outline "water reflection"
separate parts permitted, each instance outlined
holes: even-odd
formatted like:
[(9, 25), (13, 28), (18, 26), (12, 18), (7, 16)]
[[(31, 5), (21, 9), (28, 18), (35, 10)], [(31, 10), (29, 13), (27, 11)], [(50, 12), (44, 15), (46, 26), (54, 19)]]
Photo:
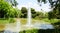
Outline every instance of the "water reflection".
[(5, 30), (5, 32), (3, 33), (20, 33), (18, 32), (14, 32), (9, 30)]
[(34, 28), (35, 27), (39, 29), (54, 29), (54, 26), (51, 24), (42, 24), (36, 23), (38, 24), (34, 24)]

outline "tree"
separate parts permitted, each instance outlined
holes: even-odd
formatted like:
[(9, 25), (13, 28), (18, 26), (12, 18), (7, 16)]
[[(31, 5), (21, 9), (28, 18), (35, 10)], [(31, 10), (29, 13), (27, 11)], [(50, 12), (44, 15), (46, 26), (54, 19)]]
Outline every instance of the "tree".
[(26, 7), (22, 7), (21, 9), (21, 13), (22, 13), (21, 17), (26, 18), (27, 18), (27, 8)]
[(54, 18), (53, 15), (54, 15), (52, 11), (51, 11), (49, 12), (48, 13), (48, 17), (49, 19), (53, 19)]
[(16, 0), (7, 0), (5, 1), (11, 4), (11, 5), (16, 7), (18, 4)]
[(47, 11), (44, 15), (45, 18), (48, 18), (48, 13)]
[[(53, 8), (52, 12), (53, 11), (52, 13), (56, 16), (56, 18), (60, 19), (60, 0), (48, 0), (49, 4), (50, 3), (51, 8)], [(47, 1), (47, 0), (36, 0), (41, 4), (43, 1), (46, 5)], [(49, 13), (51, 13), (50, 11)]]
[(1, 18), (5, 17), (6, 13), (7, 15), (8, 13), (12, 7), (10, 7), (12, 6), (3, 0), (0, 0), (0, 18)]
[(33, 18), (37, 17), (36, 16), (36, 12), (35, 9), (31, 8), (32, 19)]
[(36, 18), (41, 19), (45, 17), (43, 13), (41, 12), (36, 12)]
[[(0, 0), (0, 18), (7, 18), (12, 17), (10, 18), (18, 17), (18, 14), (20, 15), (20, 11), (21, 10), (14, 8), (10, 6), (12, 5), (7, 2), (3, 0)], [(19, 13), (18, 13), (18, 12), (19, 12)]]

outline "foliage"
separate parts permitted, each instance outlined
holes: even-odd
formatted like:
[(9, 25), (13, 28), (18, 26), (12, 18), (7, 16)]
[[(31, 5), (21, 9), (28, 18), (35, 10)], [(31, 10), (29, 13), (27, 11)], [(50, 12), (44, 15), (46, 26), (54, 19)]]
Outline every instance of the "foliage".
[(52, 16), (56, 16), (52, 13), (54, 12), (49, 11), (51, 12), (48, 12), (48, 18), (51, 19), (55, 17)]
[(28, 30), (26, 30), (19, 32), (22, 33), (38, 33), (38, 29), (32, 29)]
[(42, 19), (43, 21), (51, 23), (56, 23), (60, 20), (56, 19), (50, 19), (50, 20), (47, 18)]
[(21, 13), (22, 13), (21, 17), (26, 18), (27, 18), (27, 8), (23, 7), (21, 9)]
[(58, 22), (52, 23), (55, 27), (56, 29), (60, 29), (60, 20), (56, 21)]
[[(48, 12), (48, 18), (51, 19), (55, 18), (60, 19), (60, 15), (58, 11), (52, 11)], [(53, 16), (54, 16), (54, 17), (53, 18)]]
[[(48, 0), (48, 1), (47, 0), (37, 0), (40, 3), (40, 5), (42, 5), (41, 3), (44, 2), (46, 4), (48, 2), (50, 3), (50, 5), (53, 10), (52, 10), (52, 12), (49, 12), (49, 20), (53, 15), (55, 18), (60, 19), (60, 0)], [(53, 13), (51, 14), (51, 13)], [(54, 14), (52, 15), (52, 14)]]
[(7, 18), (12, 17), (10, 18), (18, 17), (18, 13), (20, 17), (21, 15), (20, 16), (21, 12), (19, 9), (11, 7), (11, 5), (7, 2), (3, 0), (4, 1), (0, 1), (0, 18)]
[(4, 0), (7, 2), (11, 4), (11, 5), (16, 7), (18, 4), (16, 0)]
[[(27, 18), (27, 9), (24, 7), (22, 7), (21, 12), (19, 9), (11, 7), (11, 5), (7, 2), (3, 1), (0, 3), (1, 4), (0, 11), (0, 18), (7, 18), (12, 17), (10, 18), (18, 17), (18, 13), (19, 15), (19, 17)], [(31, 7), (32, 18), (35, 18), (37, 16), (37, 12), (32, 8)], [(3, 2), (3, 4), (1, 3)], [(5, 3), (6, 3), (6, 4), (5, 5)]]
[(32, 19), (33, 18), (37, 17), (36, 16), (36, 12), (35, 9), (31, 8)]
[(11, 7), (8, 3), (4, 1), (0, 1), (0, 18), (2, 18), (9, 12)]
[(9, 23), (13, 23), (17, 21), (13, 18), (9, 18)]
[(16, 22), (16, 19), (15, 18), (3, 19), (5, 18), (0, 18), (0, 24), (3, 24), (12, 23)]
[(9, 20), (5, 19), (6, 20), (0, 19), (0, 24), (5, 24), (9, 23)]
[[(32, 18), (36, 18), (38, 15), (38, 18), (40, 18), (44, 17), (42, 12), (36, 12), (35, 9), (31, 8), (31, 10)], [(24, 7), (21, 8), (21, 14), (22, 12), (21, 18), (27, 18), (27, 11), (28, 9)]]
[(26, 30), (18, 32), (21, 33), (60, 33), (59, 29), (45, 29), (47, 30), (41, 29), (32, 29), (30, 30)]

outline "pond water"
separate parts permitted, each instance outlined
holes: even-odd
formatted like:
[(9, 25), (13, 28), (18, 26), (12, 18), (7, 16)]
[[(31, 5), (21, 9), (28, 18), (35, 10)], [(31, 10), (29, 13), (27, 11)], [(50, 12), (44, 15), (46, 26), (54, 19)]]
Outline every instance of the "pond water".
[[(20, 31), (22, 30), (26, 30), (30, 28), (34, 29), (32, 28), (43, 29), (54, 29), (54, 26), (50, 24), (46, 23), (41, 23), (43, 22), (39, 23), (38, 22), (30, 25), (32, 25), (32, 27), (28, 27), (25, 25), (20, 25), (20, 29), (19, 27)], [(14, 31), (15, 29), (15, 25), (13, 24), (8, 24), (8, 25), (5, 30), (4, 33), (18, 33), (20, 32)], [(13, 31), (12, 32), (12, 30), (13, 30)]]
[(5, 30), (7, 31), (4, 31), (4, 33), (20, 33), (18, 32), (13, 32), (9, 30)]
[(33, 26), (39, 29), (54, 29), (54, 26), (50, 24), (36, 24)]

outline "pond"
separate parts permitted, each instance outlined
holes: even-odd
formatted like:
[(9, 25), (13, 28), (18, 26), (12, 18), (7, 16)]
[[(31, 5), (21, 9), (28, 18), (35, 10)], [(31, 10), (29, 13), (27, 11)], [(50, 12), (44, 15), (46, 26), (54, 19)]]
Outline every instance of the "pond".
[[(33, 24), (31, 24), (32, 26), (32, 28), (30, 27), (25, 26), (27, 25), (20, 25), (20, 29), (19, 27), (20, 31), (22, 30), (22, 31), (26, 30), (30, 28), (32, 29), (36, 28), (37, 29), (54, 29), (54, 26), (52, 24), (44, 23), (46, 22), (42, 23), (43, 22), (39, 23), (37, 22)], [(8, 25), (4, 31), (4, 33), (20, 33), (16, 31), (15, 30), (15, 26), (12, 22), (12, 24), (8, 24)], [(12, 30), (13, 30), (13, 31), (12, 32)]]

